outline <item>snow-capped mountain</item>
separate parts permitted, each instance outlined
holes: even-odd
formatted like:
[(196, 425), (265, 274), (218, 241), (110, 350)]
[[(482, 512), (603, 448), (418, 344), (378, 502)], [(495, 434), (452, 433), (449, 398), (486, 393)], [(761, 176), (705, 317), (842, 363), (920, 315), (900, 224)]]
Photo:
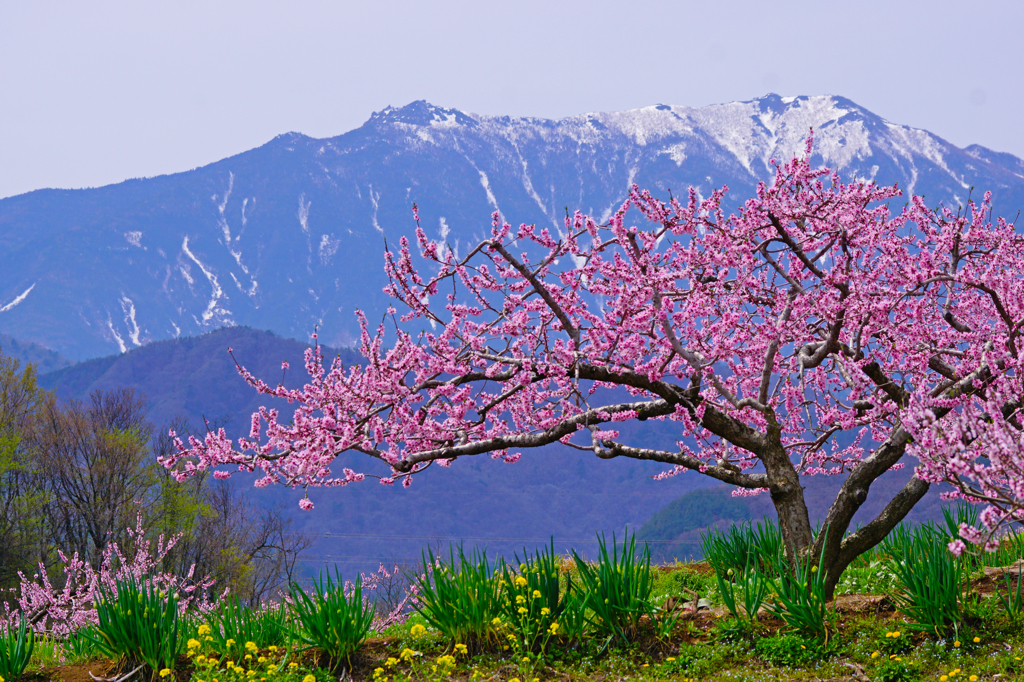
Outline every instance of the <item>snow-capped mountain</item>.
[(770, 159), (784, 160), (799, 152), (810, 129), (814, 128), (816, 160), (840, 170), (844, 177), (893, 182), (933, 203), (962, 204), (972, 187), (993, 192), (996, 211), (1011, 218), (1024, 203), (1024, 160), (977, 146), (961, 149), (928, 132), (889, 122), (848, 100), (831, 96), (785, 98), (772, 94), (759, 99), (697, 108), (661, 105), (617, 113), (594, 113), (558, 120), (481, 116), (419, 102), (374, 113), (362, 127), (334, 138), (316, 139), (289, 132), (261, 147), (192, 171), (86, 190), (42, 190), (0, 200), (0, 332), (43, 345), (73, 359), (95, 357), (165, 339), (231, 325), (248, 325), (303, 339), (319, 324), (325, 342), (343, 346), (355, 340), (354, 308), (379, 316), (385, 308), (383, 258), (384, 246), (413, 231), (411, 204), (417, 202), (427, 233), (463, 250), (489, 233), (491, 211), (499, 210), (508, 221), (560, 226), (565, 212), (580, 209), (604, 219), (621, 203), (631, 182), (665, 194), (694, 185), (704, 194), (726, 183), (735, 202), (746, 198), (759, 180), (771, 178)]

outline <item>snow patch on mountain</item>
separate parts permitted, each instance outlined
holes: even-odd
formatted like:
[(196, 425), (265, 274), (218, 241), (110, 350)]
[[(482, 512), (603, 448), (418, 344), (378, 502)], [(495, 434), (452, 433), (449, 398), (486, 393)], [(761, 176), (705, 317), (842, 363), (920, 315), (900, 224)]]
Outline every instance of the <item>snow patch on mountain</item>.
[(36, 285), (36, 283), (32, 283), (27, 289), (5, 305), (0, 308), (0, 313), (8, 311), (23, 302)]
[(117, 345), (120, 353), (124, 353), (127, 351), (127, 347), (123, 339), (114, 326), (110, 313), (108, 311), (107, 320), (107, 328)]
[(200, 261), (188, 247), (189, 238), (185, 235), (182, 246), (182, 251), (201, 271), (210, 283), (212, 290), (211, 298), (202, 314), (202, 321), (204, 325), (210, 323), (216, 317), (218, 322), (226, 324), (233, 324), (230, 320), (231, 314), (229, 310), (222, 308), (218, 305), (221, 299), (225, 296), (222, 288), (219, 284), (217, 276)]
[(489, 203), (494, 209), (496, 211), (500, 212), (497, 200), (490, 186), (489, 178), (484, 171), (477, 169), (480, 176), (480, 181), (485, 191)]
[(132, 300), (122, 292), (120, 302), (128, 332), (129, 339), (137, 348), (143, 344), (140, 340), (140, 329), (136, 320), (136, 311), (135, 306)]
[(341, 240), (332, 235), (322, 234), (318, 250), (318, 254), (322, 265), (326, 266), (337, 252), (341, 244)]
[(383, 235), (384, 231), (377, 221), (377, 216), (379, 205), (380, 194), (374, 192), (372, 185), (369, 185), (369, 195), (373, 209), (371, 219), (373, 227), (380, 233)]

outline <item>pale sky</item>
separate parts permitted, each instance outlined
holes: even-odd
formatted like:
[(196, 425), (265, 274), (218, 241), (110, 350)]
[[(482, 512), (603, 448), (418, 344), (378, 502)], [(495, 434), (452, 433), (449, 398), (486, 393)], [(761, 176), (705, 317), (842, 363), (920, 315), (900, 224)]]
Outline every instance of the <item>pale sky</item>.
[(418, 100), (483, 114), (556, 118), (593, 111), (614, 111), (662, 103), (693, 106), (755, 98), (771, 91), (784, 95), (841, 94), (893, 122), (924, 128), (960, 146), (976, 143), (1024, 157), (1024, 3), (1017, 0), (805, 2), (726, 0), (714, 2), (563, 2), (556, 0), (390, 2), (130, 1), (61, 2), (1, 0), (0, 5), (0, 198), (44, 187), (78, 188), (186, 170), (259, 146), (280, 133), (295, 131), (316, 137), (336, 136), (361, 125), (374, 111)]

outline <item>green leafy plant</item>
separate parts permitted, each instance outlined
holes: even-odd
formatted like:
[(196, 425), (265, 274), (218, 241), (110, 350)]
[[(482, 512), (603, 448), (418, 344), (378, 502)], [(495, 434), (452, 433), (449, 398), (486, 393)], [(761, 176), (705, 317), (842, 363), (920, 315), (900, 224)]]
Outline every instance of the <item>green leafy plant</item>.
[(63, 644), (65, 656), (68, 663), (88, 660), (96, 655), (95, 643), (95, 628), (91, 626), (86, 626), (74, 631), (66, 638)]
[(475, 552), (468, 558), (460, 545), (457, 552), (451, 547), (448, 564), (438, 561), (430, 549), (423, 558), (423, 575), (414, 578), (418, 588), (416, 608), (430, 626), (437, 630), (451, 642), (466, 644), (473, 654), (495, 638), (495, 619), (499, 619), (502, 610), (498, 581), (494, 575), (505, 572), (503, 561), (492, 567), (485, 554)]
[(787, 633), (758, 639), (755, 644), (755, 653), (766, 661), (780, 666), (794, 666), (803, 665), (820, 659), (824, 652), (816, 642), (809, 642), (799, 635), (794, 633)]
[(881, 661), (872, 671), (872, 681), (877, 682), (917, 682), (921, 677), (920, 665), (906, 661), (901, 657), (894, 654)]
[[(742, 572), (737, 574), (732, 568), (728, 569), (724, 575), (716, 570), (715, 574), (718, 581), (719, 592), (724, 604), (737, 619), (745, 619), (752, 624), (757, 620), (757, 613), (763, 603), (768, 587), (768, 581), (762, 571), (755, 568), (748, 563)], [(737, 590), (741, 594), (742, 602), (739, 606), (736, 599)], [(755, 560), (753, 556), (748, 555), (748, 561)]]
[(620, 552), (614, 535), (610, 554), (603, 535), (599, 537), (599, 557), (596, 565), (587, 564), (577, 553), (573, 553), (584, 595), (583, 603), (593, 614), (591, 622), (599, 635), (630, 641), (637, 635), (641, 618), (652, 613), (653, 609), (650, 599), (653, 583), (649, 548), (645, 546), (642, 552), (637, 554), (635, 535), (631, 536), (627, 533)]
[(665, 658), (658, 667), (660, 673), (673, 679), (679, 679), (681, 675), (683, 680), (698, 678), (705, 676), (711, 673), (722, 664), (722, 652), (712, 647), (683, 643), (674, 654)]
[(309, 594), (293, 582), (291, 593), (293, 613), (298, 627), (290, 631), (293, 640), (306, 644), (306, 649), (315, 647), (328, 657), (335, 668), (342, 666), (351, 667), (351, 655), (360, 648), (368, 636), (374, 615), (374, 606), (362, 597), (361, 578), (346, 586), (335, 569), (336, 584), (328, 572), (313, 580), (313, 589)]
[(896, 528), (884, 542), (891, 569), (900, 581), (900, 589), (894, 596), (900, 610), (915, 622), (911, 627), (942, 636), (959, 627), (962, 621), (961, 606), (965, 597), (966, 561), (951, 554), (947, 546), (947, 536), (927, 524), (910, 529), (901, 525)]
[(716, 639), (726, 642), (733, 642), (748, 641), (752, 640), (756, 631), (755, 624), (749, 620), (735, 617), (727, 617), (716, 621), (713, 625), (713, 631)]
[(83, 636), (91, 640), (97, 652), (116, 661), (117, 670), (124, 671), (143, 665), (151, 678), (155, 678), (162, 669), (173, 669), (179, 646), (179, 625), (177, 597), (172, 593), (163, 593), (150, 580), (139, 582), (133, 577), (117, 581), (113, 590), (101, 585), (96, 608), (98, 621), (94, 632), (84, 632)]
[[(209, 656), (199, 651), (203, 648), (198, 640), (194, 640), (195, 646), (190, 646), (187, 653), (194, 670), (190, 682), (333, 682), (338, 678), (324, 669), (312, 668), (295, 660), (289, 662), (286, 649), (272, 645), (266, 650), (258, 650), (255, 645), (245, 647), (243, 656), (236, 659), (215, 651)], [(208, 636), (205, 628), (199, 636)]]
[(1005, 591), (996, 590), (1001, 604), (1008, 615), (1014, 618), (1024, 615), (1024, 564), (1019, 564), (1016, 572), (1007, 571), (1002, 574)]
[(830, 632), (834, 627), (836, 616), (834, 607), (829, 610), (825, 596), (825, 585), (826, 575), (824, 570), (819, 570), (824, 554), (824, 542), (821, 554), (816, 561), (812, 556), (797, 562), (795, 570), (789, 571), (784, 557), (778, 557), (776, 569), (779, 576), (778, 580), (772, 580), (772, 586), (777, 597), (776, 601), (766, 604), (766, 608), (804, 636), (811, 637), (820, 642), (827, 644)]
[(211, 610), (207, 615), (206, 621), (210, 626), (215, 647), (226, 655), (239, 656), (246, 642), (252, 642), (261, 650), (273, 645), (284, 645), (287, 637), (287, 612), (283, 604), (269, 608), (254, 610), (244, 605), (234, 596), (222, 600), (216, 609)]
[(513, 571), (508, 565), (502, 565), (501, 594), (500, 604), (503, 621), (516, 639), (518, 653), (538, 653), (543, 657), (547, 643), (553, 636), (557, 639), (573, 639), (582, 636), (583, 615), (579, 599), (575, 598), (571, 576), (566, 575), (564, 588), (560, 576), (557, 557), (552, 539), (549, 546), (538, 550), (531, 556), (524, 551), (524, 559), (514, 556), (519, 572)]
[(726, 573), (731, 569), (734, 573), (738, 574), (750, 568), (764, 572), (770, 572), (775, 570), (782, 555), (784, 546), (781, 531), (776, 524), (766, 519), (755, 526), (750, 523), (732, 525), (726, 534), (714, 528), (700, 535), (700, 544), (705, 560), (715, 569), (716, 573)]
[(28, 626), (26, 618), (20, 617), (16, 626), (13, 617), (7, 622), (0, 637), (0, 676), (7, 680), (15, 680), (19, 679), (31, 659), (35, 643), (34, 633)]

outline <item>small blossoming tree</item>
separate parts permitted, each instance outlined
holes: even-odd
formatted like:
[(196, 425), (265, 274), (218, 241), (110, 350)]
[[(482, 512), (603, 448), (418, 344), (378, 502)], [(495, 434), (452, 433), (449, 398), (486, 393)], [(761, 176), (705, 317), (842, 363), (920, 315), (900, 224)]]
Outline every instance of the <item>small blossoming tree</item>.
[[(151, 541), (146, 539), (140, 514), (135, 529), (127, 528), (129, 536), (136, 546), (135, 556), (130, 561), (115, 542), (108, 544), (104, 550), (98, 571), (76, 554), (70, 558), (58, 552), (64, 567), (63, 587), (54, 584), (41, 563), (38, 573), (30, 577), (19, 573), (21, 581), (16, 618), (26, 618), (36, 632), (65, 637), (84, 626), (97, 623), (95, 600), (101, 587), (111, 592), (115, 591), (117, 582), (133, 578), (138, 581), (149, 579), (160, 589), (177, 595), (179, 610), (184, 613), (190, 610), (204, 612), (217, 606), (217, 600), (210, 601), (208, 590), (214, 585), (214, 580), (208, 577), (197, 579), (193, 576), (195, 566), (183, 577), (160, 570), (161, 563), (181, 536), (176, 536), (166, 539), (162, 534), (156, 541), (155, 553)], [(0, 617), (0, 626), (5, 622)]]
[[(950, 430), (960, 417), (1000, 410), (1010, 430), (984, 432), (1008, 441), (1020, 430), (1011, 415), (1020, 404), (1021, 334), (1024, 321), (1024, 242), (1011, 223), (990, 220), (990, 196), (961, 210), (930, 209), (916, 196), (898, 213), (888, 207), (902, 192), (863, 181), (845, 185), (836, 174), (810, 167), (810, 139), (804, 156), (776, 166), (775, 178), (730, 215), (722, 208), (726, 187), (703, 199), (692, 188), (685, 200), (663, 201), (637, 187), (605, 225), (577, 212), (557, 234), (526, 224), (514, 230), (495, 213), (490, 237), (461, 257), (416, 229), (423, 268), (417, 266), (407, 241), (385, 256), (389, 293), (407, 309), (392, 333), (371, 328), (360, 313), (362, 366), (325, 365), (318, 347), (307, 351), (308, 385), (294, 390), (268, 384), (239, 368), (256, 390), (298, 404), (290, 421), (282, 421), (277, 410), (264, 408), (253, 416), (249, 435), (233, 443), (222, 430), (184, 444), (163, 463), (183, 476), (217, 465), (264, 472), (256, 485), (340, 486), (371, 478), (404, 485), (435, 463), (447, 467), (458, 458), (483, 454), (514, 463), (522, 451), (555, 443), (592, 453), (599, 459), (622, 457), (666, 463), (665, 477), (691, 469), (751, 493), (768, 492), (775, 506), (790, 560), (822, 555), (830, 595), (847, 564), (885, 537), (935, 482), (966, 474), (961, 463), (988, 452), (971, 430)], [(849, 534), (849, 525), (877, 477), (903, 465), (914, 432), (922, 467), (871, 522)], [(801, 476), (845, 474), (846, 478), (817, 535), (812, 532)], [(625, 421), (669, 421), (678, 435), (677, 447), (663, 450), (632, 445), (615, 427)], [(331, 471), (336, 457), (345, 452), (363, 453), (376, 469)], [(1020, 501), (1019, 478), (1007, 488), (1003, 460), (991, 459), (986, 470)], [(992, 500), (994, 487), (984, 483), (966, 493)], [(414, 320), (429, 321), (431, 330), (415, 335), (406, 331)], [(1019, 467), (1022, 457), (1007, 444), (1007, 457)], [(647, 222), (629, 225), (634, 210)]]

